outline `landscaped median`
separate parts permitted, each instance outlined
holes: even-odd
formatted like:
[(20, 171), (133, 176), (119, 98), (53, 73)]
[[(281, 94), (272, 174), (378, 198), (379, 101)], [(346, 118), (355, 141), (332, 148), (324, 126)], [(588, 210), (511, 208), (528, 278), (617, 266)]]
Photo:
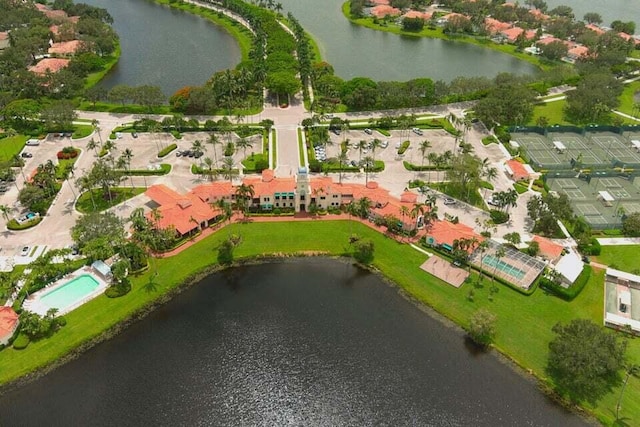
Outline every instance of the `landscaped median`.
[[(106, 338), (118, 331), (117, 325), (123, 321), (137, 317), (157, 302), (166, 300), (171, 293), (187, 282), (195, 281), (216, 267), (216, 256), (218, 245), (232, 233), (242, 235), (242, 244), (235, 249), (235, 259), (247, 259), (263, 256), (300, 254), (309, 252), (342, 255), (349, 250), (348, 239), (354, 233), (373, 241), (375, 248), (373, 265), (414, 299), (432, 307), (456, 323), (466, 327), (472, 314), (480, 308), (486, 308), (497, 316), (495, 346), (524, 368), (544, 379), (549, 342), (555, 337), (551, 329), (558, 321), (564, 323), (577, 318), (586, 318), (598, 323), (602, 323), (603, 291), (603, 273), (595, 270), (584, 289), (571, 303), (539, 290), (528, 297), (502, 285), (496, 294), (491, 294), (487, 278), (484, 285), (476, 287), (468, 283), (457, 289), (431, 276), (419, 268), (427, 256), (406, 245), (402, 244), (355, 221), (332, 221), (277, 222), (236, 224), (193, 245), (174, 257), (153, 260), (150, 269), (140, 276), (132, 278), (133, 290), (128, 294), (115, 300), (101, 296), (67, 315), (67, 325), (49, 339), (31, 343), (26, 349), (19, 351), (9, 348), (0, 352), (0, 383), (6, 383), (72, 353), (76, 348), (89, 345), (95, 338)], [(628, 384), (622, 403), (627, 419), (640, 419), (640, 381), (632, 377)], [(616, 388), (591, 409), (602, 422), (611, 423), (620, 389)], [(640, 363), (640, 341), (630, 339), (628, 354), (630, 362)], [(472, 286), (474, 290), (473, 302), (467, 296)]]

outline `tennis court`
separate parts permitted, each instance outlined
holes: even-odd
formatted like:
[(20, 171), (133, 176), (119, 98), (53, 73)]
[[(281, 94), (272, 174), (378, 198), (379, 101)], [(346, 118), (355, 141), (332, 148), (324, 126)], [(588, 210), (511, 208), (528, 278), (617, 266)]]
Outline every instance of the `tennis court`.
[[(621, 208), (624, 213), (640, 212), (640, 177), (636, 180), (615, 176), (599, 177), (597, 172), (591, 177), (590, 182), (583, 178), (554, 178), (550, 176), (546, 181), (550, 189), (559, 193), (564, 193), (568, 196), (575, 214), (583, 217), (593, 228), (598, 229), (619, 227), (621, 223)], [(608, 192), (613, 198), (613, 202), (605, 203), (599, 193), (603, 191)]]
[[(560, 165), (571, 169), (571, 159), (578, 161), (586, 167), (609, 168), (617, 162), (621, 163), (629, 167), (640, 166), (640, 153), (631, 146), (631, 139), (640, 140), (640, 134), (627, 133), (624, 137), (611, 132), (586, 133), (585, 135), (569, 132), (550, 132), (547, 136), (531, 133), (512, 133), (512, 139), (519, 144), (535, 167), (542, 168), (558, 169)], [(554, 142), (561, 142), (567, 149), (560, 153), (554, 146)]]
[[(470, 258), (470, 262), (488, 273), (524, 289), (528, 289), (545, 267), (546, 263), (521, 252), (509, 246), (502, 245), (489, 239), (489, 246), (485, 252), (476, 249)], [(499, 251), (500, 247), (505, 251), (501, 257)]]

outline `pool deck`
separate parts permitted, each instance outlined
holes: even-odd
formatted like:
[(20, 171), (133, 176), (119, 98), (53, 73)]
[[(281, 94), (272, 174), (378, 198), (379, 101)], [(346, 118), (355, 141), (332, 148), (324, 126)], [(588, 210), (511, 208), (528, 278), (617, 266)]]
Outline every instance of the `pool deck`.
[(66, 275), (62, 278), (29, 296), (24, 302), (23, 308), (34, 313), (44, 316), (50, 308), (41, 301), (42, 296), (52, 291), (65, 285), (71, 281), (83, 275), (89, 275), (98, 282), (99, 286), (95, 290), (84, 297), (63, 309), (59, 310), (55, 315), (61, 316), (75, 309), (103, 293), (107, 289), (108, 284), (105, 280), (95, 273), (91, 267), (85, 266), (80, 269)]

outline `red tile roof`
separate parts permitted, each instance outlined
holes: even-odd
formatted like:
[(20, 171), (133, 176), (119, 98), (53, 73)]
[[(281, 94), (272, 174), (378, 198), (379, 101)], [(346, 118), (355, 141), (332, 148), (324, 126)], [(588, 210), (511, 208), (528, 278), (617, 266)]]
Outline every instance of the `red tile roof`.
[(450, 246), (453, 246), (455, 240), (466, 239), (477, 239), (479, 243), (485, 239), (479, 234), (475, 232), (473, 228), (464, 224), (460, 223), (455, 224), (448, 221), (438, 220), (433, 222), (427, 232), (427, 236), (433, 238), (436, 244), (446, 244)]
[(15, 311), (10, 307), (0, 306), (0, 341), (9, 338), (14, 332), (18, 324), (19, 317)]
[(588, 47), (582, 45), (578, 45), (568, 50), (568, 55), (573, 57), (575, 58), (579, 58), (588, 56), (589, 52), (589, 51)]
[(506, 162), (506, 164), (512, 172), (514, 180), (518, 180), (525, 179), (529, 178), (530, 174), (529, 173), (523, 164), (516, 160), (510, 160)]
[(191, 193), (199, 197), (203, 202), (211, 203), (222, 198), (230, 196), (235, 193), (235, 189), (231, 183), (227, 181), (219, 181), (206, 184), (202, 184), (195, 187), (191, 190)]
[(584, 27), (594, 32), (599, 35), (601, 35), (605, 33), (605, 30), (594, 24), (588, 24)]
[(432, 18), (433, 13), (429, 12), (423, 12), (414, 10), (410, 10), (403, 15), (401, 16), (404, 18), (420, 18), (424, 20), (428, 20)]
[(538, 9), (531, 9), (530, 8), (529, 13), (538, 19), (543, 21), (549, 19), (550, 17), (549, 15), (545, 14), (541, 11)]
[(70, 61), (69, 59), (55, 58), (44, 58), (39, 62), (35, 65), (30, 67), (29, 70), (30, 71), (37, 74), (46, 74), (47, 70), (53, 73), (57, 73), (62, 69), (67, 67)]
[(493, 18), (489, 17), (485, 19), (485, 29), (491, 34), (497, 33), (503, 31), (512, 27), (512, 23), (503, 22)]
[[(157, 223), (157, 227), (163, 229), (173, 227), (182, 235), (183, 235), (197, 228), (200, 223), (208, 221), (215, 217), (218, 212), (196, 195), (192, 193), (188, 193), (184, 196), (161, 184), (149, 187), (145, 193), (150, 198), (160, 206), (158, 210), (161, 216)], [(153, 215), (151, 211), (146, 214), (148, 219), (153, 220)]]
[(563, 246), (552, 241), (546, 238), (536, 235), (534, 235), (532, 240), (538, 242), (540, 250), (540, 254), (549, 259), (554, 259), (558, 258), (561, 254), (563, 250)]
[(388, 5), (378, 5), (371, 8), (371, 14), (376, 17), (381, 18), (391, 15), (391, 16), (400, 15), (401, 13), (400, 9), (392, 7)]
[(536, 34), (536, 30), (529, 30), (525, 31), (525, 30), (519, 27), (514, 27), (500, 32), (501, 34), (507, 38), (510, 42), (515, 42), (520, 35), (525, 32), (525, 38), (528, 40), (535, 38)]
[(81, 40), (72, 40), (70, 41), (55, 43), (54, 42), (48, 50), (48, 53), (53, 54), (75, 54), (79, 50), (83, 48), (84, 44)]
[(551, 44), (549, 43), (556, 42), (562, 42), (564, 41), (560, 39), (555, 37), (544, 37), (537, 41), (537, 44), (544, 45)]

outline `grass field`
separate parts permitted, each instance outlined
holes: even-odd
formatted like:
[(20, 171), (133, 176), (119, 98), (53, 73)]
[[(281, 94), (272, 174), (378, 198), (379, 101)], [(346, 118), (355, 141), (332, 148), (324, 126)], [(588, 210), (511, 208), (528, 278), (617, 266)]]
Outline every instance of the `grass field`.
[(636, 116), (638, 112), (632, 107), (638, 102), (634, 102), (634, 94), (640, 91), (640, 81), (636, 81), (629, 84), (625, 85), (623, 92), (619, 98), (620, 104), (617, 110), (630, 115), (636, 114)]
[(124, 201), (143, 193), (147, 189), (140, 187), (121, 187), (117, 188), (111, 188), (111, 197), (106, 196), (101, 189), (90, 191), (86, 191), (79, 196), (76, 203), (76, 209), (82, 213), (101, 212)]
[(15, 155), (19, 154), (29, 137), (25, 135), (17, 135), (13, 136), (0, 139), (0, 162), (7, 162), (11, 160)]
[(564, 109), (566, 105), (566, 100), (561, 100), (541, 104), (534, 107), (534, 112), (531, 121), (527, 124), (532, 125), (536, 125), (538, 118), (543, 116), (547, 118), (549, 125), (559, 124), (563, 125), (570, 124), (564, 117)]
[[(339, 255), (348, 253), (348, 237), (354, 232), (371, 239), (375, 245), (375, 266), (416, 300), (432, 307), (458, 324), (466, 327), (473, 312), (484, 306), (498, 316), (495, 347), (544, 381), (548, 344), (553, 337), (552, 326), (558, 322), (566, 322), (576, 318), (586, 318), (598, 323), (602, 323), (603, 291), (603, 273), (596, 271), (582, 293), (573, 302), (566, 302), (539, 289), (530, 297), (500, 285), (499, 292), (490, 299), (490, 287), (488, 281), (478, 288), (468, 283), (457, 289), (452, 287), (420, 270), (419, 265), (427, 258), (424, 254), (374, 231), (361, 224), (348, 221), (319, 221), (315, 222), (300, 222), (235, 224), (192, 246), (177, 256), (152, 261), (151, 268), (141, 276), (133, 278), (133, 290), (126, 296), (113, 300), (101, 296), (67, 315), (68, 324), (52, 338), (33, 343), (25, 350), (6, 349), (0, 353), (0, 383), (6, 382), (53, 361), (93, 338), (164, 294), (193, 274), (215, 264), (218, 244), (232, 232), (242, 235), (242, 242), (235, 252), (236, 258), (275, 254), (292, 254), (310, 251)], [(629, 419), (640, 420), (640, 380), (631, 378), (624, 396), (621, 414)], [(612, 425), (619, 389), (615, 389), (590, 410), (604, 423)], [(629, 361), (640, 363), (640, 340), (629, 340)], [(472, 286), (476, 293), (472, 302), (467, 297)]]
[(619, 270), (630, 272), (636, 271), (640, 273), (640, 264), (637, 262), (640, 255), (640, 245), (623, 245), (621, 246), (602, 246), (601, 255), (592, 258), (597, 262), (607, 265)]

